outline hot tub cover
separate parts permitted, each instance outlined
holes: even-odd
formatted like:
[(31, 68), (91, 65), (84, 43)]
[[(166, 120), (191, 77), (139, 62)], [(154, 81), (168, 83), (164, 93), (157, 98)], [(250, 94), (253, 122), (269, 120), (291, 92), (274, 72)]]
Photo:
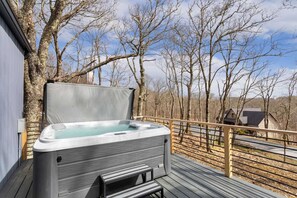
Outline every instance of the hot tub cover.
[(63, 83), (47, 83), (46, 85), (44, 97), (44, 107), (45, 117), (48, 123), (52, 124), (57, 123), (82, 122), (87, 121), (119, 120), (127, 120), (131, 119), (133, 106), (134, 94), (134, 89), (126, 88), (113, 88), (94, 85)]

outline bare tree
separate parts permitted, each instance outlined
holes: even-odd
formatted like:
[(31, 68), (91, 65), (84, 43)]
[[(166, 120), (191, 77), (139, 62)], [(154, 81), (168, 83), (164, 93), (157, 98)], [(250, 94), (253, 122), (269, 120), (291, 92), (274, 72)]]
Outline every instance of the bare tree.
[[(280, 82), (280, 79), (284, 72), (284, 70), (280, 70), (274, 73), (271, 73), (271, 71), (268, 71), (267, 75), (259, 82), (258, 88), (260, 92), (261, 97), (263, 102), (264, 120), (264, 126), (267, 130), (269, 126), (270, 102), (277, 84)], [(266, 132), (266, 140), (268, 140), (268, 132)]]
[(121, 65), (119, 61), (115, 61), (111, 63), (110, 63), (108, 68), (107, 66), (103, 72), (103, 76), (101, 76), (101, 78), (109, 82), (109, 86), (114, 87), (122, 86), (124, 87), (129, 86), (132, 77), (130, 73), (129, 69)]
[[(167, 77), (169, 82), (173, 84), (175, 88), (176, 92), (176, 96), (178, 101), (179, 111), (179, 117), (182, 121), (184, 118), (184, 113), (185, 109), (184, 104), (184, 84), (183, 80), (184, 80), (185, 71), (184, 67), (185, 67), (183, 59), (183, 55), (181, 54), (176, 50), (176, 46), (170, 41), (164, 45), (164, 49), (162, 53), (163, 57), (164, 57), (166, 69), (164, 70), (169, 74)], [(183, 125), (184, 124), (180, 123), (180, 128), (179, 134), (180, 136), (183, 132)]]
[[(253, 61), (247, 75), (244, 78), (244, 83), (241, 90), (236, 102), (235, 117), (235, 125), (241, 124), (240, 123), (240, 117), (243, 111), (245, 106), (254, 99), (260, 95), (260, 93), (256, 91), (257, 87), (257, 86), (261, 80), (263, 71), (266, 67), (266, 64), (260, 64), (258, 59), (257, 58), (253, 60)], [(236, 137), (237, 132), (235, 130), (232, 137), (232, 145), (234, 144)], [(221, 133), (220, 136), (221, 138)]]
[[(225, 115), (226, 109), (226, 104), (227, 100), (230, 95), (232, 89), (238, 82), (247, 77), (247, 81), (245, 83), (243, 92), (246, 92), (245, 96), (242, 95), (240, 98), (246, 101), (246, 96), (250, 90), (253, 83), (250, 83), (251, 75), (259, 69), (257, 66), (258, 62), (260, 62), (262, 58), (269, 56), (276, 56), (281, 54), (272, 52), (276, 50), (276, 45), (270, 40), (262, 45), (260, 46), (258, 42), (254, 42), (257, 34), (255, 31), (245, 35), (231, 34), (228, 40), (219, 44), (220, 52), (221, 56), (223, 59), (223, 63), (221, 71), (225, 75), (218, 81), (218, 91), (219, 95), (220, 109), (217, 118), (218, 123), (223, 123)], [(242, 112), (243, 106), (241, 106), (241, 109), (236, 109), (236, 124), (238, 124), (239, 116)], [(219, 140), (218, 142), (220, 145), (222, 133), (222, 130), (220, 129)], [(239, 36), (243, 37), (241, 39), (237, 38)]]
[(296, 2), (293, 0), (282, 0), (282, 5), (283, 3), (284, 8), (289, 9), (296, 9), (297, 7)]
[[(261, 45), (257, 42), (255, 40), (257, 33), (252, 32), (243, 36), (235, 34), (230, 36), (228, 40), (219, 44), (220, 52), (222, 59), (223, 57), (222, 73), (224, 73), (222, 80), (218, 80), (218, 86), (220, 105), (220, 109), (218, 117), (218, 122), (223, 123), (224, 116), (226, 108), (226, 102), (234, 85), (247, 76), (249, 80), (252, 74), (259, 69), (257, 65), (264, 57), (273, 56), (278, 56), (281, 54), (276, 52), (276, 44), (272, 42), (272, 38), (268, 41), (270, 42), (266, 42)], [(243, 37), (240, 39), (235, 37), (239, 36)]]
[[(172, 19), (174, 13), (177, 9), (179, 3), (173, 3), (167, 0), (145, 0), (147, 1), (134, 5), (131, 9), (130, 7), (129, 16), (131, 18), (125, 18), (123, 21), (123, 30), (118, 32), (119, 37), (122, 42), (122, 44), (126, 49), (138, 54), (137, 60), (136, 59), (128, 60), (128, 64), (130, 68), (134, 78), (139, 88), (139, 92), (137, 110), (137, 115), (140, 116), (143, 114), (143, 108), (145, 89), (145, 70), (144, 65), (145, 61), (145, 57), (153, 46), (157, 46), (163, 38), (166, 33), (169, 29), (169, 26)], [(138, 61), (138, 65), (137, 66), (135, 61)]]
[[(109, 32), (111, 32), (112, 28), (108, 26), (103, 26), (103, 29), (100, 25), (95, 31), (93, 30), (88, 33), (89, 35), (89, 39), (88, 39), (92, 48), (91, 52), (91, 56), (93, 60), (96, 60), (95, 64), (98, 63), (100, 63), (104, 58), (106, 59), (107, 58), (109, 53), (107, 47), (106, 41), (102, 38)], [(102, 75), (102, 67), (99, 67), (97, 70), (98, 80), (98, 84), (101, 85), (102, 83), (103, 78)], [(113, 66), (117, 65), (117, 64), (113, 62), (112, 64), (112, 68), (116, 68)], [(117, 49), (114, 54), (119, 54), (119, 49)]]
[(58, 32), (59, 32), (67, 25), (65, 24), (69, 24), (69, 21), (67, 21), (63, 24), (60, 25), (59, 29), (53, 32), (53, 40), (56, 56), (56, 62), (57, 60), (56, 67), (56, 73), (55, 78), (59, 81), (63, 79), (60, 78), (63, 74), (63, 57), (67, 49), (75, 40), (79, 39), (82, 34), (89, 30), (89, 28), (92, 28), (93, 24), (94, 23), (98, 20), (100, 20), (100, 18), (95, 18), (95, 19), (85, 25), (82, 29), (78, 29), (78, 30), (68, 42), (60, 49), (59, 45), (61, 45), (59, 41), (59, 36)]
[(159, 80), (154, 80), (153, 83), (154, 99), (154, 116), (157, 117), (158, 117), (160, 110), (159, 108), (161, 104), (162, 98), (162, 94), (165, 90), (165, 86), (166, 88), (164, 81), (161, 79), (157, 79)]
[(288, 130), (288, 127), (291, 120), (291, 116), (292, 100), (294, 94), (296, 90), (297, 78), (297, 72), (296, 72), (294, 73), (293, 73), (291, 77), (290, 77), (288, 81), (289, 81), (288, 90), (288, 100), (286, 105), (284, 105), (285, 112), (286, 116), (285, 128), (283, 129)]
[[(43, 101), (43, 87), (46, 82), (47, 60), (48, 62), (49, 49), (53, 34), (58, 31), (61, 24), (64, 23), (81, 11), (87, 7), (99, 8), (102, 6), (108, 7), (113, 4), (106, 0), (77, 0), (73, 1), (65, 0), (49, 1), (49, 2), (33, 0), (27, 0), (16, 3), (16, 1), (11, 0), (10, 3), (12, 8), (20, 23), (22, 30), (26, 35), (32, 47), (33, 51), (26, 56), (24, 68), (24, 79), (25, 84), (24, 97), (25, 97), (24, 112), (27, 122), (39, 122), (41, 119), (41, 112)], [(63, 81), (71, 79), (76, 76), (82, 75), (87, 73), (110, 62), (120, 59), (135, 56), (138, 54), (134, 52), (130, 54), (125, 54), (118, 56), (112, 56), (101, 62), (95, 65), (88, 64), (79, 71), (73, 73), (62, 77)], [(28, 130), (28, 156), (32, 156), (32, 146), (39, 134), (32, 131)], [(40, 6), (47, 6), (47, 9), (43, 9), (44, 13), (40, 15), (46, 19), (40, 20), (36, 18), (36, 13), (39, 17), (40, 10)], [(88, 13), (85, 13), (84, 17), (88, 17)]]
[[(198, 0), (193, 2), (189, 9), (189, 16), (199, 42), (198, 51), (197, 55), (204, 85), (206, 101), (205, 104), (205, 121), (209, 122), (209, 107), (212, 84), (217, 74), (224, 66), (217, 65), (215, 62), (216, 57), (224, 50), (221, 47), (225, 41), (241, 39), (242, 37), (250, 32), (258, 32), (262, 24), (272, 19), (272, 17), (264, 14), (264, 11), (254, 4), (247, 4), (245, 0), (240, 0), (216, 1), (212, 0), (200, 1)], [(206, 133), (207, 150), (210, 151), (209, 143), (208, 130), (206, 130), (207, 134)]]
[(260, 95), (260, 93), (256, 91), (258, 85), (262, 76), (261, 76), (265, 68), (266, 68), (266, 64), (259, 65), (258, 60), (259, 59), (254, 59), (251, 67), (248, 73), (248, 75), (246, 75), (244, 79), (244, 83), (236, 103), (235, 122), (236, 126), (237, 125), (239, 124), (240, 114), (241, 116), (243, 110), (247, 103), (251, 101)]
[(173, 80), (172, 74), (170, 68), (170, 64), (171, 64), (169, 60), (165, 58), (167, 57), (166, 56), (164, 57), (165, 61), (165, 66), (161, 66), (161, 69), (164, 73), (165, 77), (165, 81), (168, 91), (170, 95), (170, 112), (169, 116), (172, 120), (174, 117), (174, 108), (176, 93), (176, 88), (174, 83)]
[[(172, 38), (173, 42), (178, 46), (179, 53), (183, 55), (181, 60), (180, 65), (184, 65), (184, 69), (185, 73), (184, 78), (184, 83), (187, 88), (187, 101), (186, 118), (187, 120), (191, 120), (192, 110), (192, 99), (193, 87), (194, 81), (198, 79), (197, 73), (199, 73), (198, 70), (200, 70), (197, 64), (198, 63), (197, 52), (198, 54), (199, 41), (196, 35), (194, 33), (193, 35), (194, 29), (191, 23), (190, 24), (188, 20), (182, 21), (184, 20), (179, 20), (175, 26), (174, 30), (173, 28), (174, 34), (174, 38)], [(190, 125), (187, 122), (185, 132), (188, 133)]]

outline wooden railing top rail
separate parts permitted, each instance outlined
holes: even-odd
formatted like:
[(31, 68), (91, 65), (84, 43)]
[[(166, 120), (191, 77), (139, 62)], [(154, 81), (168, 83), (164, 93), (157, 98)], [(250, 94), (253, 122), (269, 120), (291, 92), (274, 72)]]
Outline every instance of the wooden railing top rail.
[(277, 133), (286, 134), (290, 135), (297, 134), (297, 131), (282, 130), (272, 129), (263, 129), (255, 127), (251, 127), (236, 125), (231, 125), (216, 123), (207, 122), (197, 121), (186, 120), (176, 119), (167, 118), (150, 116), (136, 116), (133, 118), (146, 118), (162, 120), (173, 121), (182, 122), (186, 122), (194, 124), (206, 125), (210, 126), (221, 127), (225, 127), (232, 128), (249, 130), (258, 131), (268, 132)]

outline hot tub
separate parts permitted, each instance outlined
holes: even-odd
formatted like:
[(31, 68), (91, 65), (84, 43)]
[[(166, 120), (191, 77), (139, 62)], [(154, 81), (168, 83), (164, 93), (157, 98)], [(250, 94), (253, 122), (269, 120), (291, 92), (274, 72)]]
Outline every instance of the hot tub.
[[(170, 162), (170, 134), (169, 129), (163, 126), (147, 122), (142, 122), (127, 120), (83, 122), (72, 123), (54, 124), (50, 125), (43, 130), (40, 137), (33, 146), (34, 156), (34, 179), (33, 188), (34, 197), (50, 198), (59, 197), (99, 197), (99, 183), (98, 178), (101, 174), (141, 164), (146, 164), (154, 168), (155, 177), (163, 176), (169, 173), (171, 169)], [(128, 182), (137, 183), (141, 179), (136, 179)]]

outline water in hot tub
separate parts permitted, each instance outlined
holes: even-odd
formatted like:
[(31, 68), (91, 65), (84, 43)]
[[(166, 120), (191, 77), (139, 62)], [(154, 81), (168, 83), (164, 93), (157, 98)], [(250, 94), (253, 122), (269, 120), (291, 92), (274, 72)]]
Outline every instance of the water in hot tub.
[(124, 131), (133, 131), (138, 129), (129, 126), (129, 124), (118, 124), (118, 125), (98, 126), (94, 127), (84, 126), (79, 126), (57, 130), (55, 133), (55, 139), (61, 139), (79, 137), (92, 136), (105, 134), (108, 133), (112, 133)]

